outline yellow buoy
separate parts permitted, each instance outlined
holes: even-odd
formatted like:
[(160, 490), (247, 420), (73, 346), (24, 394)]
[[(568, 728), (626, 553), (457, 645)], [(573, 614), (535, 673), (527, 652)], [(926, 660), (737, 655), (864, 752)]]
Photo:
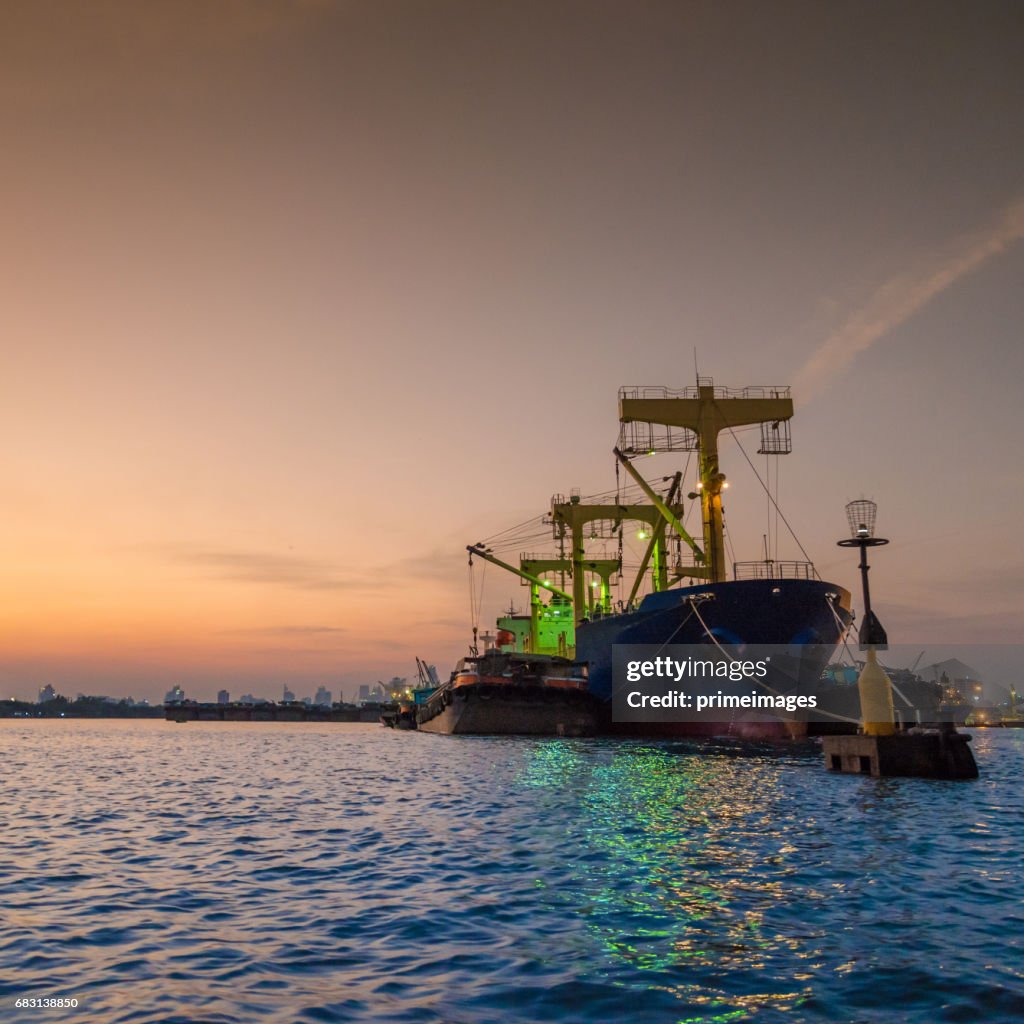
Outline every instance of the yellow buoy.
[(891, 684), (889, 677), (878, 661), (874, 647), (868, 647), (867, 660), (858, 680), (858, 685), (864, 734), (878, 736), (895, 734), (895, 718)]

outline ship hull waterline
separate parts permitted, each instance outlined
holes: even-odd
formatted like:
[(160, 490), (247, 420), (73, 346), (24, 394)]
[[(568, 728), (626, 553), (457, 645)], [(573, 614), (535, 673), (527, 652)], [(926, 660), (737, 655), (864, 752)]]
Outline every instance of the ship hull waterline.
[(591, 736), (598, 732), (601, 709), (600, 703), (585, 691), (539, 685), (505, 685), (471, 684), (448, 689), (419, 710), (418, 731), (442, 734), (564, 736), (568, 737)]

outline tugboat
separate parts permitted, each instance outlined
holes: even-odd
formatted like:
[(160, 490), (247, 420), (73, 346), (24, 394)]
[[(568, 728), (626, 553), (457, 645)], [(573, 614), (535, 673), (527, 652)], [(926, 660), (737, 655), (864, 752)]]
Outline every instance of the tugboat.
[(419, 731), (448, 734), (590, 736), (597, 732), (600, 704), (589, 692), (586, 666), (562, 657), (505, 652), (492, 647), (482, 655), (466, 657), (460, 661), (447, 684), (434, 692), (416, 711)]
[[(675, 390), (659, 387), (622, 388), (619, 393), (620, 437), (613, 454), (651, 502), (647, 505), (587, 504), (577, 495), (552, 499), (550, 520), (564, 551), (555, 559), (524, 555), (520, 570), (499, 561), (484, 544), (472, 545), (470, 553), (506, 568), (532, 583), (531, 624), (544, 619), (537, 606), (545, 589), (571, 601), (560, 642), (567, 654), (589, 665), (589, 692), (605, 705), (605, 723), (612, 731), (682, 736), (730, 733), (752, 739), (806, 736), (807, 722), (752, 720), (741, 712), (724, 712), (721, 722), (683, 722), (619, 723), (611, 721), (612, 655), (615, 645), (707, 644), (752, 652), (764, 645), (786, 645), (797, 650), (799, 685), (817, 680), (851, 622), (850, 593), (843, 587), (822, 580), (810, 561), (764, 560), (733, 563), (731, 579), (726, 558), (722, 495), (729, 484), (719, 465), (719, 435), (746, 426), (760, 425), (760, 454), (783, 455), (792, 451), (789, 423), (794, 410), (788, 387), (723, 388), (700, 376), (696, 386)], [(628, 600), (613, 608), (608, 580), (622, 571), (621, 544), (618, 560), (589, 558), (584, 544), (599, 524), (611, 524), (620, 537), (623, 521), (640, 521), (650, 542)], [(633, 466), (631, 459), (660, 452), (696, 452), (700, 475), (688, 497), (701, 508), (702, 541), (691, 536), (682, 524), (683, 502), (676, 498), (682, 474), (676, 473), (667, 497), (660, 496)], [(693, 552), (688, 565), (679, 558), (670, 567), (666, 530)], [(556, 590), (550, 579), (540, 578), (540, 568), (572, 577), (572, 595)], [(537, 630), (518, 630), (507, 618), (498, 622), (539, 651)], [(649, 566), (652, 592), (634, 604)], [(690, 586), (675, 585), (689, 577)]]
[(384, 706), (380, 714), (380, 723), (386, 727), (401, 730), (412, 730), (417, 729), (415, 705), (404, 701), (390, 703)]

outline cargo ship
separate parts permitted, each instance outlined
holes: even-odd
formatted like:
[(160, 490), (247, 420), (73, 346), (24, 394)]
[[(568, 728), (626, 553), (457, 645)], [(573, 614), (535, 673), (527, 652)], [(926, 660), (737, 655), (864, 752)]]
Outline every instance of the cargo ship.
[[(631, 387), (619, 391), (620, 436), (614, 455), (648, 500), (637, 504), (584, 502), (577, 494), (552, 499), (549, 521), (561, 548), (555, 556), (522, 555), (518, 567), (501, 560), (486, 543), (469, 546), (470, 557), (479, 556), (522, 577), (531, 587), (530, 615), (508, 615), (497, 620), (505, 642), (501, 649), (558, 653), (588, 663), (590, 693), (603, 703), (603, 726), (611, 731), (675, 736), (732, 734), (749, 738), (797, 737), (808, 734), (808, 722), (771, 720), (737, 711), (724, 712), (720, 722), (612, 722), (612, 655), (615, 645), (708, 644), (753, 652), (762, 645), (786, 645), (795, 651), (796, 670), (789, 675), (804, 687), (818, 680), (851, 622), (849, 590), (820, 578), (811, 561), (782, 561), (767, 556), (757, 561), (727, 563), (722, 498), (729, 483), (719, 464), (719, 436), (726, 431), (743, 450), (735, 431), (743, 427), (760, 426), (759, 455), (787, 455), (792, 449), (789, 423), (795, 411), (788, 387), (725, 388), (699, 377), (696, 386), (683, 388)], [(701, 538), (692, 537), (683, 525), (682, 472), (676, 472), (666, 495), (660, 495), (632, 464), (637, 457), (666, 452), (695, 453), (698, 473), (688, 500), (700, 506)], [(617, 604), (611, 601), (611, 579), (622, 575), (621, 541), (623, 522), (640, 522), (640, 536), (649, 541), (628, 599)], [(586, 550), (588, 538), (620, 537), (619, 557), (591, 557)], [(645, 579), (652, 592), (637, 600)], [(677, 553), (673, 563), (669, 541), (674, 541)], [(685, 562), (680, 554), (684, 545), (690, 552)], [(856, 724), (845, 718), (845, 728), (852, 730)]]

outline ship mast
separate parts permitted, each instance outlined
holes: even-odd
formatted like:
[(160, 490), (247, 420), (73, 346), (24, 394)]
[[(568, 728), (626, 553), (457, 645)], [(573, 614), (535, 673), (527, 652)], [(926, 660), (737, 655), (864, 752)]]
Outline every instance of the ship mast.
[(664, 589), (668, 585), (665, 534), (666, 517), (673, 522), (682, 511), (682, 506), (676, 503), (669, 509), (661, 502), (661, 510), (653, 505), (584, 503), (575, 492), (567, 501), (562, 494), (553, 496), (550, 511), (553, 527), (558, 531), (566, 530), (571, 538), (571, 569), (573, 585), (572, 597), (576, 624), (588, 615), (588, 602), (586, 594), (586, 575), (588, 571), (599, 576), (601, 585), (600, 604), (603, 612), (610, 612), (610, 576), (621, 568), (616, 561), (588, 558), (585, 548), (585, 528), (591, 524), (610, 523), (617, 530), (625, 520), (640, 522), (648, 525), (654, 547), (653, 556), (655, 567), (653, 582), (655, 589)]
[[(788, 387), (749, 387), (737, 391), (715, 386), (709, 378), (702, 378), (697, 386), (674, 391), (664, 388), (622, 388), (619, 399), (619, 418), (624, 427), (620, 446), (626, 454), (643, 451), (696, 450), (699, 454), (700, 479), (697, 488), (702, 510), (704, 549), (709, 582), (723, 582), (727, 577), (721, 492), (727, 484), (719, 464), (718, 435), (722, 430), (761, 423), (761, 453), (786, 454), (791, 450), (788, 422), (794, 413)], [(689, 432), (681, 437), (673, 434), (672, 428)], [(655, 432), (654, 425), (669, 429)]]

